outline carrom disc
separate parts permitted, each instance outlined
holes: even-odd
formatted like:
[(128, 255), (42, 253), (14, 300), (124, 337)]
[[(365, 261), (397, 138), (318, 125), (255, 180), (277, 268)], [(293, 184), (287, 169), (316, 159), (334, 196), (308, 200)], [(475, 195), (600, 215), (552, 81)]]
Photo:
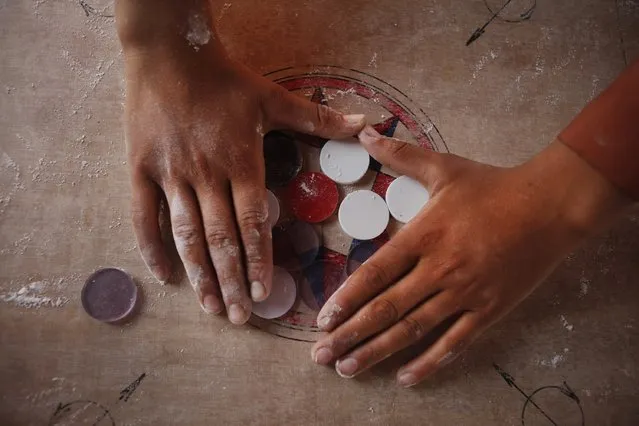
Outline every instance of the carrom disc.
[(274, 264), (283, 267), (290, 271), (298, 271), (310, 265), (316, 258), (319, 252), (321, 242), (319, 237), (313, 226), (301, 221), (294, 221), (277, 225), (272, 232), (273, 254)]
[(282, 268), (275, 266), (273, 276), (271, 293), (267, 299), (261, 302), (253, 303), (252, 313), (259, 317), (266, 319), (273, 319), (278, 318), (286, 314), (294, 305), (297, 295), (297, 289), (296, 284), (292, 276), (287, 271)]
[(308, 307), (314, 310), (319, 311), (331, 296), (341, 285), (345, 281), (346, 276), (343, 263), (327, 260), (319, 260), (303, 270), (303, 276), (300, 283), (300, 288), (301, 298)]
[(382, 234), (388, 225), (389, 219), (389, 212), (385, 201), (377, 194), (371, 191), (365, 190), (359, 190), (351, 193), (343, 200), (339, 210), (339, 222), (344, 232), (353, 238), (360, 240), (369, 240), (377, 237)]
[(390, 212), (393, 217), (400, 222), (407, 223), (415, 217), (425, 204), (429, 201), (430, 195), (426, 188), (421, 184), (415, 180), (407, 176), (401, 176), (393, 181), (389, 186), (386, 192), (386, 201)]
[(315, 172), (302, 172), (288, 186), (286, 192), (286, 200), (293, 214), (300, 220), (311, 223), (318, 223), (324, 221), (334, 213), (339, 201), (339, 194), (336, 184), (323, 174)]
[(368, 153), (356, 138), (352, 138), (348, 140), (329, 140), (323, 147), (320, 154), (320, 166), (322, 171), (335, 182), (342, 184), (351, 184), (356, 182), (362, 178), (368, 169), (370, 162), (370, 157)]
[(297, 144), (293, 138), (285, 133), (275, 131), (269, 133), (264, 136), (263, 145), (263, 151), (265, 164), (266, 178), (266, 184), (270, 187), (284, 187), (299, 173), (302, 168), (303, 160), (302, 154)]
[(275, 195), (269, 190), (267, 190), (268, 215), (268, 219), (272, 229), (276, 225), (279, 220), (281, 211), (279, 201)]
[(86, 281), (82, 289), (81, 296), (82, 305), (85, 311), (92, 317), (102, 322), (113, 323), (121, 321), (128, 317), (133, 311), (136, 305), (138, 292), (137, 287), (130, 276), (125, 272), (119, 269), (113, 268), (105, 268), (94, 272)]

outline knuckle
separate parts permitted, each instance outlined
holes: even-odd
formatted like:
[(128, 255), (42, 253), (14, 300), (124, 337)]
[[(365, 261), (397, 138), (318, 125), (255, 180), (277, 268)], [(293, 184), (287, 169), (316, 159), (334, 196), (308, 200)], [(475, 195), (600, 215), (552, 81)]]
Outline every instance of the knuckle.
[(369, 345), (362, 348), (358, 356), (359, 359), (362, 365), (362, 367), (370, 365), (381, 361), (388, 357), (391, 354), (385, 354), (382, 348), (376, 345)]
[(192, 155), (191, 161), (191, 165), (190, 170), (191, 168), (193, 174), (200, 177), (207, 179), (210, 174), (211, 170), (211, 166), (208, 157), (202, 153), (199, 152)]
[(400, 322), (401, 326), (400, 327), (401, 332), (408, 342), (412, 342), (420, 340), (425, 334), (425, 328), (420, 322), (413, 318), (405, 317)]
[(398, 313), (397, 309), (393, 303), (389, 300), (384, 298), (379, 298), (372, 301), (368, 309), (370, 313), (371, 318), (376, 321), (382, 324), (391, 324), (396, 322), (398, 317)]
[(215, 223), (206, 227), (205, 234), (205, 239), (208, 245), (216, 249), (223, 249), (234, 246), (227, 227), (222, 224)]
[(376, 263), (368, 261), (370, 262), (365, 263), (365, 267), (362, 267), (364, 285), (368, 287), (378, 288), (382, 287), (386, 281), (386, 274), (382, 268)]
[(200, 237), (197, 229), (189, 219), (183, 216), (179, 216), (173, 219), (173, 233), (178, 249), (183, 248), (188, 250), (189, 249), (196, 246)]
[[(259, 239), (260, 235), (260, 231), (264, 226), (266, 222), (268, 217), (268, 213), (264, 208), (260, 207), (255, 207), (248, 209), (244, 210), (238, 213), (238, 219), (240, 227), (248, 231), (248, 237)], [(257, 234), (253, 233), (251, 234), (250, 230), (257, 231)]]
[(445, 258), (440, 262), (433, 268), (433, 272), (435, 279), (440, 280), (447, 277), (463, 278), (463, 269), (465, 262), (462, 258), (462, 256), (457, 254), (451, 254)]
[(388, 140), (388, 148), (391, 154), (394, 158), (399, 159), (403, 158), (407, 155), (409, 155), (410, 149), (410, 145), (407, 143), (398, 141)]
[(259, 245), (254, 243), (245, 244), (245, 254), (247, 263), (252, 264), (260, 264), (264, 261), (265, 257)]

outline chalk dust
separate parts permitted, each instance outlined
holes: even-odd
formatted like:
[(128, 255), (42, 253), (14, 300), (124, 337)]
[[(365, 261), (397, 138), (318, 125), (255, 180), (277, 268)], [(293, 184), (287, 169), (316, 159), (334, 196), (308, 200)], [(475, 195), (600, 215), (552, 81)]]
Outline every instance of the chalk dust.
[(200, 47), (207, 44), (211, 38), (211, 33), (206, 19), (203, 14), (195, 12), (189, 16), (188, 21), (189, 29), (185, 37), (192, 48), (197, 51), (201, 48)]
[(556, 368), (562, 364), (566, 361), (566, 355), (569, 351), (569, 348), (564, 348), (563, 352), (553, 354), (550, 358), (538, 360), (537, 363), (538, 365), (552, 368)]
[(0, 294), (0, 300), (6, 303), (23, 308), (33, 308), (37, 309), (43, 307), (61, 307), (67, 304), (69, 300), (66, 296), (60, 295), (61, 291), (65, 288), (65, 282), (62, 277), (54, 281), (44, 280), (31, 282), (14, 291), (10, 291)]
[(564, 315), (560, 315), (560, 319), (561, 323), (565, 329), (569, 331), (573, 331), (574, 330), (574, 326), (568, 322), (565, 316)]

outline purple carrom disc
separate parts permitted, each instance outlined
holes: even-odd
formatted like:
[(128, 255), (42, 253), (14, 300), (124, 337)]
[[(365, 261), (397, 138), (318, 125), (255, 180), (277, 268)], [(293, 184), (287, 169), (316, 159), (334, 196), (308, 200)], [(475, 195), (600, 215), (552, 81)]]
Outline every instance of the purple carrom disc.
[(372, 240), (366, 240), (364, 241), (353, 239), (346, 263), (346, 270), (347, 276), (352, 275), (358, 268), (378, 251), (388, 240), (388, 235), (385, 233)]
[(302, 168), (303, 162), (302, 152), (291, 135), (278, 131), (272, 131), (265, 135), (263, 139), (263, 150), (265, 165), (265, 178), (267, 186), (271, 188), (278, 187), (283, 187), (296, 177)]
[(300, 290), (301, 298), (308, 307), (318, 312), (335, 291), (339, 288), (346, 278), (344, 263), (331, 259), (324, 259), (316, 262), (304, 269), (302, 278), (300, 284)]
[(321, 243), (318, 235), (314, 228), (307, 223), (299, 221), (292, 221), (275, 226), (272, 231), (273, 253), (274, 264), (282, 267), (290, 271), (298, 271), (310, 265), (316, 258), (319, 252)]
[(115, 323), (123, 320), (132, 314), (136, 305), (138, 293), (137, 287), (130, 276), (125, 272), (116, 268), (104, 268), (96, 271), (87, 279), (82, 289), (81, 296), (82, 305), (85, 311), (92, 317), (100, 321), (108, 323)]

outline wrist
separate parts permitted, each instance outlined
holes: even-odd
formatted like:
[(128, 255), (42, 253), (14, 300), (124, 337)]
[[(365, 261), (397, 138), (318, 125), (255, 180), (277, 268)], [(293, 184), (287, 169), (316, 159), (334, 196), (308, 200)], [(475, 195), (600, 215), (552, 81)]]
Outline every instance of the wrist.
[(609, 226), (625, 209), (631, 205), (631, 200), (627, 197), (598, 171), (591, 166), (570, 148), (557, 140), (527, 163), (521, 166), (531, 172), (533, 176), (538, 177), (541, 181), (539, 189), (545, 192), (549, 203), (548, 208), (556, 209), (557, 218), (570, 233), (579, 239), (587, 237)]
[(181, 61), (190, 62), (198, 57), (205, 57), (209, 59), (215, 57), (225, 57), (225, 52), (216, 35), (208, 0), (117, 0), (116, 5), (116, 20), (119, 37), (122, 45), (126, 60), (138, 63), (147, 60), (153, 62), (161, 61), (166, 62)]

